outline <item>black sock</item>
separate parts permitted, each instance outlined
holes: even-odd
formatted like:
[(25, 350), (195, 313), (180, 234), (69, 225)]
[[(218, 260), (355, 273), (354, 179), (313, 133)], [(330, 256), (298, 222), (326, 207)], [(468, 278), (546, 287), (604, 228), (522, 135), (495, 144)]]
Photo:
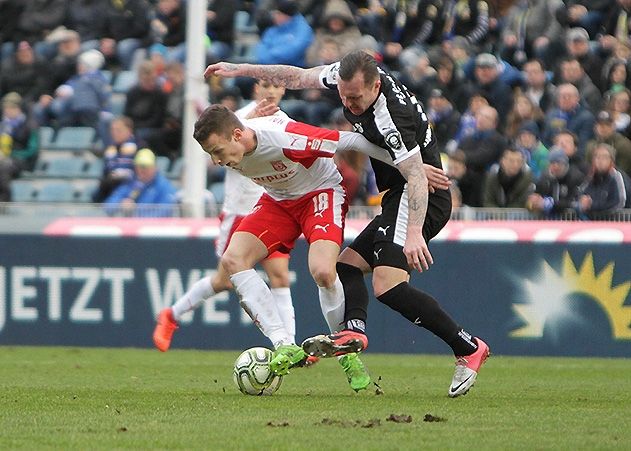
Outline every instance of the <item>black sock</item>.
[(344, 320), (345, 328), (365, 333), (365, 323), (367, 318), (368, 292), (365, 284), (363, 272), (357, 267), (347, 264), (337, 262), (336, 269), (344, 290), (345, 302), (345, 313)]
[(451, 347), (456, 356), (468, 356), (477, 350), (477, 345), (472, 337), (467, 333), (444, 311), (433, 297), (413, 287), (407, 282), (403, 282), (376, 298), (381, 302), (398, 312), (411, 322), (425, 328), (440, 338)]

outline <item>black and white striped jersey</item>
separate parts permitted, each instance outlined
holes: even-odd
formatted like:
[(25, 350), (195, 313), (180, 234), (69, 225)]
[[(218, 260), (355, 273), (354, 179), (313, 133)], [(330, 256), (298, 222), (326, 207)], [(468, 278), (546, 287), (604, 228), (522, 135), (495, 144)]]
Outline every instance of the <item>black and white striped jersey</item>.
[[(435, 137), (423, 107), (413, 94), (409, 92), (405, 86), (390, 74), (380, 68), (381, 87), (379, 95), (375, 102), (360, 116), (354, 115), (344, 107), (344, 115), (353, 126), (355, 131), (360, 133), (371, 142), (383, 148), (387, 151), (394, 164), (399, 163), (420, 150), (423, 162), (441, 168), (440, 156), (435, 141)], [(405, 179), (397, 169), (373, 158), (371, 158), (377, 184), (380, 191), (405, 183)], [(320, 82), (322, 86), (331, 89), (337, 89), (337, 81), (339, 66), (339, 62), (324, 67), (320, 75)]]

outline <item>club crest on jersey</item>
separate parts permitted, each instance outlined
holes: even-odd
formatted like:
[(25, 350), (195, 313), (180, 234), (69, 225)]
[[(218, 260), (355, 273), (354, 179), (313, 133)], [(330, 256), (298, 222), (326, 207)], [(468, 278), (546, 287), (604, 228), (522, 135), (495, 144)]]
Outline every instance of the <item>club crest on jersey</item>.
[(285, 171), (287, 168), (283, 161), (279, 160), (275, 160), (277, 161), (271, 161), (271, 164), (274, 169), (275, 170), (279, 172)]
[(388, 132), (386, 136), (385, 137), (385, 141), (388, 146), (392, 149), (395, 150), (399, 150), (403, 147), (402, 138), (400, 134), (397, 130), (393, 130), (393, 131)]

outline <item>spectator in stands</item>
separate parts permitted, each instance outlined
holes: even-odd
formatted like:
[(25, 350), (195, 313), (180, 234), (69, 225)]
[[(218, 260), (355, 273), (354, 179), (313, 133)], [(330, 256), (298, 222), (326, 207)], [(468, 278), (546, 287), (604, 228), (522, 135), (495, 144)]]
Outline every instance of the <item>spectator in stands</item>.
[(45, 40), (48, 34), (58, 27), (63, 25), (66, 16), (67, 6), (65, 0), (23, 0), (23, 7), (18, 19), (17, 26), (14, 38), (15, 41), (27, 41), (33, 46), (37, 55), (44, 59), (50, 59), (54, 57), (56, 52), (56, 46), (50, 43)]
[(564, 0), (565, 6), (557, 9), (556, 14), (557, 19), (562, 26), (566, 28), (573, 27), (583, 27), (589, 34), (594, 39), (608, 12), (615, 4), (615, 0)]
[(424, 50), (416, 47), (408, 47), (402, 51), (398, 58), (401, 68), (399, 79), (408, 89), (418, 97), (418, 99), (424, 102), (428, 99), (430, 93), (428, 80), (436, 75), (435, 69), (431, 66), (429, 57)]
[[(439, 58), (435, 66), (437, 72), (433, 75), (428, 77), (425, 81), (429, 93), (434, 89), (440, 89), (454, 107), (462, 114), (468, 107), (470, 92), (467, 81), (462, 75), (453, 59), (448, 54), (442, 54)], [(423, 101), (427, 99), (421, 98)]]
[(628, 42), (630, 37), (628, 22), (628, 18), (631, 13), (631, 0), (617, 0), (615, 5), (609, 11), (604, 21), (603, 26), (599, 35), (598, 40), (601, 47), (605, 52), (610, 52), (614, 50), (619, 42)]
[(37, 130), (29, 120), (22, 107), (22, 97), (17, 93), (11, 92), (2, 97), (1, 103), (2, 113), (0, 125), (0, 202), (10, 201), (10, 183), (12, 179), (19, 176), (22, 171), (33, 169), (38, 153), (38, 139)]
[[(497, 130), (498, 119), (496, 110), (488, 105), (480, 108), (476, 114), (476, 130), (474, 134), (462, 140), (458, 148), (464, 152), (467, 171), (475, 175), (482, 181), (487, 170), (494, 164), (498, 162), (502, 152), (507, 147), (507, 143), (505, 139)], [(482, 182), (476, 187), (480, 193), (477, 197), (481, 197)], [(478, 204), (469, 206), (482, 206)]]
[(631, 139), (631, 117), (630, 113), (631, 97), (631, 91), (625, 88), (625, 89), (610, 94), (607, 104), (607, 108), (613, 116), (616, 128), (616, 131)]
[(503, 131), (508, 114), (512, 107), (513, 103), (513, 98), (512, 91), (509, 85), (500, 80), (498, 67), (499, 63), (497, 59), (494, 55), (487, 53), (479, 54), (475, 59), (475, 63), (473, 88), (483, 93), (492, 107), (496, 109), (499, 117), (498, 128)]
[(46, 62), (35, 56), (35, 54), (30, 44), (26, 41), (22, 41), (17, 44), (14, 57), (4, 62), (0, 71), (0, 94), (5, 94), (9, 92), (16, 92), (21, 95), (25, 106), (37, 100), (45, 89), (47, 73)]
[(156, 165), (156, 157), (150, 149), (145, 148), (139, 150), (134, 159), (134, 176), (116, 188), (110, 196), (106, 199), (104, 207), (108, 215), (138, 216), (147, 217), (156, 217), (173, 216), (176, 200), (176, 190), (165, 176), (160, 173)]
[(313, 30), (303, 15), (299, 13), (297, 2), (293, 0), (278, 0), (272, 14), (274, 24), (264, 31), (255, 50), (257, 64), (284, 64), (305, 67), (305, 55), (314, 38)]
[(167, 156), (172, 161), (181, 156), (182, 134), (182, 129), (184, 113), (184, 94), (185, 70), (183, 65), (180, 62), (174, 61), (167, 64), (166, 71), (166, 79), (162, 89), (167, 95), (165, 110), (164, 120), (158, 131), (154, 134), (148, 136), (150, 146), (154, 150), (157, 155)]
[(580, 104), (580, 97), (578, 89), (572, 84), (561, 84), (557, 89), (557, 106), (548, 110), (546, 113), (545, 125), (543, 133), (542, 140), (546, 146), (550, 146), (555, 134), (561, 130), (570, 130), (578, 136), (579, 144), (579, 151), (580, 155), (584, 155), (584, 147), (589, 139), (593, 138), (593, 133), (594, 115), (586, 108)]
[[(342, 56), (356, 49), (361, 35), (350, 8), (346, 2), (342, 0), (326, 0), (323, 12), (315, 31), (315, 37), (312, 43), (307, 50), (306, 59), (307, 67), (312, 67), (336, 61)], [(323, 56), (323, 47), (331, 47), (331, 40), (337, 47), (337, 55), (334, 57)], [(329, 60), (323, 62), (323, 57)]]
[(103, 202), (112, 192), (117, 187), (122, 183), (132, 178), (134, 173), (134, 167), (133, 162), (138, 148), (134, 134), (133, 125), (133, 121), (129, 118), (124, 116), (120, 116), (113, 119), (110, 125), (110, 131), (112, 144), (105, 149), (103, 156), (104, 167), (99, 186), (93, 196), (93, 201), (97, 203)]
[(613, 213), (625, 207), (627, 202), (625, 185), (622, 174), (615, 168), (616, 150), (611, 146), (601, 142), (594, 148), (591, 160), (591, 171), (586, 182), (581, 188), (581, 193), (578, 199), (577, 208), (580, 217), (587, 219), (605, 219), (607, 214)]
[(566, 52), (570, 59), (576, 59), (593, 84), (601, 90), (602, 88), (602, 82), (601, 77), (604, 60), (597, 52), (592, 51), (590, 44), (588, 32), (583, 28), (572, 28), (566, 32)]
[(568, 130), (562, 130), (556, 134), (553, 140), (554, 145), (549, 150), (549, 152), (557, 149), (561, 149), (565, 153), (568, 158), (570, 166), (579, 170), (582, 174), (587, 175), (589, 167), (584, 158), (581, 157), (578, 151), (578, 138), (576, 134)]
[(627, 89), (631, 83), (626, 61), (615, 57), (613, 57), (607, 60), (602, 70), (601, 84), (600, 87), (606, 99), (615, 93)]
[(57, 54), (47, 65), (47, 78), (46, 95), (52, 95), (59, 86), (63, 84), (77, 74), (77, 62), (81, 49), (81, 42), (79, 33), (72, 30), (64, 29), (54, 33), (55, 36), (48, 37), (54, 37), (54, 41), (58, 43), (58, 49)]
[(149, 44), (150, 28), (149, 12), (152, 8), (146, 0), (108, 0), (104, 9), (104, 18), (102, 28), (100, 32), (101, 39), (99, 49), (106, 58), (107, 67), (119, 66), (124, 70), (131, 70), (135, 51)]
[(535, 192), (529, 196), (527, 203), (527, 207), (531, 212), (542, 215), (547, 218), (560, 218), (562, 214), (573, 208), (578, 200), (579, 189), (584, 180), (584, 175), (575, 168), (570, 166), (568, 158), (562, 150), (558, 149), (549, 153), (549, 167), (547, 173), (543, 175), (536, 184)]
[(612, 115), (607, 111), (603, 110), (597, 114), (594, 129), (595, 134), (593, 139), (589, 141), (586, 146), (586, 161), (589, 163), (593, 162), (593, 153), (596, 147), (600, 144), (607, 144), (615, 150), (614, 156), (615, 158), (614, 162), (616, 166), (627, 174), (631, 173), (631, 140), (616, 131), (614, 119)]
[(463, 151), (459, 150), (449, 155), (447, 167), (447, 174), (452, 183), (452, 198), (454, 194), (458, 194), (459, 206), (478, 207), (482, 205), (482, 187), (484, 180), (484, 175), (473, 171), (469, 170), (466, 164), (466, 156)]
[(532, 174), (534, 180), (538, 180), (543, 173), (548, 169), (548, 150), (540, 140), (540, 134), (538, 125), (533, 121), (528, 121), (523, 123), (518, 132), (515, 141), (515, 147), (523, 153), (527, 166)]
[(515, 95), (513, 107), (508, 115), (505, 131), (505, 134), (508, 139), (514, 139), (519, 131), (526, 122), (534, 122), (538, 128), (543, 125), (544, 113), (529, 97), (518, 91)]
[(469, 45), (476, 49), (482, 48), (485, 42), (489, 28), (489, 9), (488, 2), (475, 0), (459, 0), (454, 6), (447, 4), (447, 13), (445, 17), (445, 27), (443, 33), (443, 40), (451, 40), (458, 36), (465, 38)]
[(580, 94), (581, 101), (591, 112), (595, 112), (602, 108), (602, 96), (599, 90), (594, 84), (590, 78), (585, 72), (577, 59), (571, 57), (562, 61), (560, 65), (560, 75), (559, 79), (561, 83), (570, 83), (575, 86)]
[(547, 68), (553, 67), (555, 58), (562, 50), (562, 28), (555, 16), (555, 12), (564, 5), (562, 0), (518, 0), (508, 12), (502, 34), (502, 40), (500, 57), (518, 68), (528, 59), (535, 58), (542, 60)]
[(16, 36), (16, 30), (21, 11), (24, 5), (20, 0), (2, 0), (0, 3), (0, 68), (2, 65), (3, 61), (10, 59), (14, 53), (14, 43)]
[(43, 97), (35, 109), (40, 125), (54, 125), (58, 127), (73, 126), (86, 126), (100, 130), (101, 114), (109, 109), (110, 86), (100, 69), (104, 62), (104, 56), (97, 50), (93, 49), (80, 54), (77, 61), (77, 74), (58, 87), (52, 100)]
[(230, 55), (232, 51), (232, 47), (235, 37), (235, 30), (234, 26), (236, 13), (239, 8), (239, 3), (231, 0), (211, 0), (208, 2), (207, 21), (207, 35), (210, 41), (210, 46), (207, 50), (207, 62), (211, 63), (227, 59)]
[(67, 29), (76, 31), (80, 35), (81, 51), (99, 48), (100, 34), (104, 26), (106, 1), (101, 0), (69, 0), (68, 7), (64, 24)]
[(534, 190), (533, 174), (528, 168), (525, 163), (524, 154), (518, 149), (511, 147), (507, 147), (504, 151), (500, 160), (499, 164), (493, 166), (486, 176), (483, 191), (483, 206), (489, 208), (525, 208), (528, 197)]
[(453, 139), (448, 142), (446, 146), (446, 150), (449, 154), (456, 150), (460, 142), (461, 142), (466, 138), (474, 134), (476, 130), (476, 113), (482, 108), (489, 105), (489, 104), (485, 96), (479, 92), (473, 92), (469, 99), (469, 107), (461, 116), (461, 117), (458, 129)]
[(132, 119), (134, 124), (137, 138), (141, 146), (147, 145), (156, 137), (164, 123), (166, 113), (167, 95), (158, 84), (158, 80), (153, 63), (149, 61), (143, 61), (139, 66), (137, 71), (138, 75), (138, 83), (127, 92), (127, 98), (124, 110), (124, 115)]
[(548, 111), (554, 104), (556, 93), (556, 89), (548, 79), (543, 65), (541, 61), (536, 59), (531, 59), (525, 63), (523, 67), (524, 79), (522, 89), (525, 95), (544, 112)]
[(168, 50), (167, 61), (178, 61), (184, 63), (186, 55), (186, 10), (182, 0), (158, 0), (151, 22), (151, 31), (154, 42), (162, 43)]
[(436, 136), (438, 147), (441, 152), (446, 148), (448, 142), (456, 135), (460, 122), (460, 114), (453, 106), (443, 91), (439, 89), (433, 89), (430, 94), (428, 105), (427, 114), (431, 123)]

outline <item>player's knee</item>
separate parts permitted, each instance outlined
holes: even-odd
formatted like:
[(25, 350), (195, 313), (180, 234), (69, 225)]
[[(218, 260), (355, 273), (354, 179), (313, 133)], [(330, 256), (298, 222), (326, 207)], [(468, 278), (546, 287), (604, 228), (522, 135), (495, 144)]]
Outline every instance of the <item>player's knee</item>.
[(406, 280), (401, 280), (384, 277), (380, 277), (379, 274), (373, 273), (373, 278), (372, 282), (373, 290), (376, 298), (386, 293), (396, 286), (405, 281)]
[(324, 266), (318, 266), (311, 269), (311, 274), (314, 280), (318, 286), (325, 288), (330, 288), (334, 286), (337, 275), (334, 267)]
[(221, 257), (221, 263), (224, 267), (227, 273), (231, 275), (244, 270), (249, 269), (242, 258), (235, 254), (228, 251)]
[(288, 272), (274, 272), (268, 273), (270, 288), (276, 288), (289, 287), (290, 282), (289, 280), (289, 276)]

